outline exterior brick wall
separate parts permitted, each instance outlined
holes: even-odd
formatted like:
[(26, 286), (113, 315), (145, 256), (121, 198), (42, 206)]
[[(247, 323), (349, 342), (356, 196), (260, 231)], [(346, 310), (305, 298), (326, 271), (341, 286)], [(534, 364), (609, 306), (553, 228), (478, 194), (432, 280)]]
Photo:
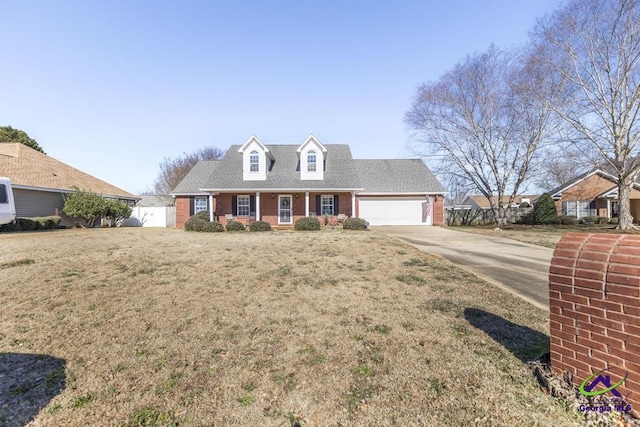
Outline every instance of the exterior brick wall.
[(591, 375), (605, 368), (616, 368), (611, 372), (613, 384), (625, 373), (629, 373), (626, 382), (616, 389), (624, 396), (630, 393), (627, 401), (633, 405), (636, 415), (640, 409), (640, 235), (591, 234), (567, 233), (556, 246), (551, 263), (549, 276), (551, 356), (551, 367), (558, 376), (570, 372), (573, 376), (573, 385), (579, 385)]
[[(296, 220), (305, 216), (305, 192), (288, 192), (276, 193), (268, 192), (260, 194), (260, 215), (262, 220), (268, 222), (274, 226), (278, 226), (278, 203), (280, 194), (292, 196), (292, 201), (293, 215), (291, 228)], [(216, 214), (220, 222), (225, 226), (227, 222), (224, 214), (233, 214), (236, 220), (246, 225), (251, 220), (250, 218), (236, 217), (234, 212), (232, 212), (232, 194), (221, 194), (216, 197)], [(339, 209), (338, 213), (344, 213), (348, 216), (351, 216), (351, 193), (339, 193)], [(309, 198), (309, 213), (316, 213), (316, 195), (321, 193), (310, 193)], [(279, 227), (285, 227), (288, 225), (282, 225)], [(256, 193), (247, 193), (253, 195)]]
[[(444, 216), (444, 195), (438, 195), (436, 200), (435, 200), (432, 208), (433, 210), (433, 226), (441, 226), (445, 225)], [(432, 196), (435, 197), (437, 196)]]
[[(596, 199), (597, 196), (612, 188), (616, 187), (617, 184), (613, 181), (596, 173), (582, 181), (562, 192), (562, 199), (555, 201), (556, 207), (558, 214), (562, 214), (562, 201), (589, 200), (595, 200), (596, 204), (595, 207), (597, 216), (607, 217), (607, 201), (604, 199)], [(640, 191), (634, 188), (631, 192), (631, 213), (637, 223), (640, 219)]]
[[(260, 214), (262, 219), (277, 227), (278, 224), (278, 193), (260, 193)], [(236, 220), (246, 225), (251, 219), (247, 217), (236, 217), (232, 209), (232, 194), (228, 193), (214, 196), (214, 208), (216, 219), (225, 226), (227, 222), (224, 214), (233, 214)], [(175, 200), (176, 212), (176, 228), (183, 228), (186, 221), (190, 217), (191, 207), (191, 196), (176, 196)], [(280, 193), (292, 195), (293, 213), (293, 224), (298, 219), (305, 216), (305, 196), (303, 191), (298, 193)], [(352, 198), (351, 193), (337, 193), (339, 197), (338, 213), (345, 214), (347, 218), (352, 216)], [(433, 225), (444, 225), (444, 196), (438, 194), (438, 200), (433, 203)], [(311, 214), (316, 212), (316, 196), (324, 193), (309, 193), (309, 210)], [(337, 222), (337, 216), (330, 217), (330, 223)], [(246, 193), (252, 195), (256, 193)]]
[(614, 187), (616, 184), (610, 180), (597, 174), (595, 174), (562, 192), (562, 199), (555, 202), (558, 214), (562, 214), (562, 201), (587, 200), (593, 200), (600, 194)]
[(180, 228), (180, 229), (184, 228), (184, 224), (190, 216), (190, 196), (175, 196), (176, 218), (176, 228)]

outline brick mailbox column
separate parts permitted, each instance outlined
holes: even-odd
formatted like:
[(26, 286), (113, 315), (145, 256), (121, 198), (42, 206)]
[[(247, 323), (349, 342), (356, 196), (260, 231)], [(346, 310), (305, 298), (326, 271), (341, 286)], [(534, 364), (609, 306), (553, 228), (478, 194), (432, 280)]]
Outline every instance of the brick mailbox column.
[[(551, 365), (554, 372), (559, 375), (572, 374), (574, 385), (578, 386), (592, 375), (606, 368), (611, 369), (602, 375), (611, 375), (611, 383), (617, 383), (624, 374), (628, 375), (625, 383), (615, 389), (624, 396), (630, 393), (627, 401), (632, 404), (635, 414), (640, 412), (640, 235), (590, 234), (568, 233), (560, 240), (554, 252), (549, 273), (551, 357)], [(604, 397), (615, 397), (610, 392)]]

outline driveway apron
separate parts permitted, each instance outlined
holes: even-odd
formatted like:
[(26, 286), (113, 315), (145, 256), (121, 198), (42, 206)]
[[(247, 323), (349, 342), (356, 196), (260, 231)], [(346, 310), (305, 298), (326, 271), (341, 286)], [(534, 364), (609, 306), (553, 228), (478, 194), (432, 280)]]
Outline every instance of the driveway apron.
[(461, 267), (483, 279), (500, 287), (518, 296), (543, 309), (548, 309), (548, 275), (553, 249), (520, 242), (504, 238), (462, 232), (442, 227), (419, 226), (377, 226), (371, 228), (376, 232), (396, 238), (419, 249), (439, 256)]

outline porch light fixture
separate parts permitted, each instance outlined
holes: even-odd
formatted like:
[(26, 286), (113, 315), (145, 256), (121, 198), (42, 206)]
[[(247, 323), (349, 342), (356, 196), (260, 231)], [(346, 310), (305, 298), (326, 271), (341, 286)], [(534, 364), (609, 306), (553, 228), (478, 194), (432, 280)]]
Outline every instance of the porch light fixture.
[(296, 193), (295, 196), (297, 200), (299, 197), (299, 193)]
[(275, 193), (272, 193), (271, 197), (273, 198), (271, 199), (275, 199)]
[(434, 198), (435, 202), (439, 201), (438, 200), (438, 194), (436, 194)]

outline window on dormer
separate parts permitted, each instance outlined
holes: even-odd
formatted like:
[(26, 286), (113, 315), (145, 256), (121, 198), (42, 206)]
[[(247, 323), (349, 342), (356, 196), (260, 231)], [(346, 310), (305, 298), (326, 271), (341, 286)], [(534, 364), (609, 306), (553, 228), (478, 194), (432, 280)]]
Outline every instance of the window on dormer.
[(250, 172), (259, 172), (259, 157), (258, 152), (255, 150), (250, 153)]
[(317, 160), (316, 153), (314, 150), (310, 150), (307, 155), (307, 171), (310, 172), (314, 172), (318, 169), (316, 169), (317, 165)]

